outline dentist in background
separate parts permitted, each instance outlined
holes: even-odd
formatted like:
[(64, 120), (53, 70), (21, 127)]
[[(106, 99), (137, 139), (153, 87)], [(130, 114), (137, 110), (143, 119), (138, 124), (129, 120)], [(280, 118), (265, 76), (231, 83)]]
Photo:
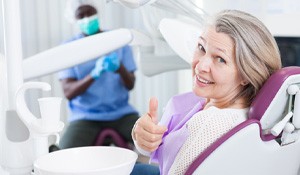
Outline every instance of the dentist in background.
[[(71, 114), (68, 119), (69, 124), (58, 146), (62, 149), (75, 147), (90, 146), (94, 144), (97, 136), (103, 128), (111, 128), (115, 130), (128, 142), (133, 142), (131, 136), (131, 130), (138, 117), (138, 112), (128, 103), (129, 97), (129, 91), (134, 88), (135, 80), (134, 72), (137, 68), (133, 58), (131, 49), (128, 45), (104, 56), (100, 56), (93, 60), (59, 72), (59, 76), (65, 97), (69, 100), (69, 107)], [(101, 28), (100, 21), (98, 18), (96, 8), (88, 4), (84, 4), (79, 6), (75, 12), (76, 21), (79, 26), (82, 33), (76, 36), (67, 42), (69, 42), (96, 34), (104, 32)]]

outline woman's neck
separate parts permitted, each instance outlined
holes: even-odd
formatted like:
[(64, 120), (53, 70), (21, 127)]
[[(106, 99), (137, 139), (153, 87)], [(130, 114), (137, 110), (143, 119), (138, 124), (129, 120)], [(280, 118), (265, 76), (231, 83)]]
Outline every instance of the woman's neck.
[(242, 98), (235, 100), (233, 103), (221, 101), (219, 101), (211, 99), (207, 99), (206, 103), (204, 107), (204, 109), (206, 109), (213, 106), (221, 109), (227, 108), (240, 109), (246, 108), (248, 107), (245, 99), (240, 99)]

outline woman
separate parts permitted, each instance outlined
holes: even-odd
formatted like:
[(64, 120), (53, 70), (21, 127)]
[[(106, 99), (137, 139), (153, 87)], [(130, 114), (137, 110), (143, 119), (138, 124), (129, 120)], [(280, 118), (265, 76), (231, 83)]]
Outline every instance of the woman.
[(279, 51), (276, 43), (273, 37), (263, 23), (253, 16), (244, 12), (233, 10), (226, 10), (217, 14), (212, 21), (208, 23), (198, 40), (197, 48), (195, 51), (192, 64), (193, 84), (193, 92), (180, 95), (174, 97), (170, 100), (162, 117), (159, 126), (156, 122), (157, 118), (157, 102), (155, 98), (150, 99), (149, 112), (141, 117), (137, 122), (132, 132), (132, 136), (139, 151), (146, 155), (151, 155), (151, 160), (158, 163), (161, 174), (183, 174), (194, 159), (210, 145), (219, 138), (231, 129), (246, 120), (249, 107), (253, 99), (264, 83), (272, 73), (281, 68), (281, 63)]

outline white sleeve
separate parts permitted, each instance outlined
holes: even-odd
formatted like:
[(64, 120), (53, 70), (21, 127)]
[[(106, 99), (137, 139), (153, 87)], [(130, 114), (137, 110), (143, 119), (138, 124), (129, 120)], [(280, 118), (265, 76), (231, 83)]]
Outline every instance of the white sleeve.
[(150, 157), (151, 152), (143, 150), (143, 149), (139, 147), (135, 140), (134, 139), (134, 143), (135, 147), (139, 153), (143, 154), (142, 155)]

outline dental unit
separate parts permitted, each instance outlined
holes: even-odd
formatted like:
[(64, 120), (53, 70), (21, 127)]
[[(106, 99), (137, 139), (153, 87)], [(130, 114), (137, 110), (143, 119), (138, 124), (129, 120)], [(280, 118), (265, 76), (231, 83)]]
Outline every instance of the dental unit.
[[(49, 84), (40, 82), (23, 82), (37, 77), (55, 72), (65, 68), (73, 66), (89, 60), (101, 55), (108, 53), (129, 43), (132, 39), (132, 35), (130, 31), (126, 29), (119, 29), (90, 37), (74, 42), (53, 48), (30, 57), (23, 60), (22, 52), (20, 20), (20, 13), (19, 0), (2, 0), (4, 28), (4, 45), (5, 53), (0, 57), (1, 69), (0, 77), (1, 85), (1, 90), (0, 95), (1, 99), (0, 112), (0, 166), (1, 164), (0, 174), (19, 175), (27, 175), (31, 174), (33, 167), (33, 163), (38, 157), (48, 153), (48, 136), (55, 134), (63, 129), (63, 124), (57, 120), (58, 127), (52, 127), (48, 124), (43, 122), (44, 118), (38, 119), (28, 110), (24, 98), (24, 93), (29, 89), (39, 89), (49, 91), (51, 88)], [(59, 113), (60, 104), (59, 100), (53, 105), (53, 109)], [(104, 47), (97, 47), (109, 39), (117, 42), (112, 43), (108, 42)], [(45, 103), (51, 103), (58, 100), (49, 97)], [(81, 50), (81, 52), (76, 52), (76, 50)]]
[[(164, 19), (160, 22), (158, 31), (152, 31), (153, 36), (148, 36), (134, 30), (124, 29), (119, 29), (99, 34), (49, 49), (28, 58), (23, 58), (22, 53), (19, 0), (2, 0), (4, 28), (4, 41), (5, 51), (4, 55), (0, 55), (0, 101), (0, 175), (31, 175), (34, 162), (52, 154), (48, 154), (48, 136), (55, 135), (63, 129), (63, 123), (59, 121), (60, 105), (60, 98), (54, 97), (38, 98), (41, 109), (41, 118), (36, 118), (27, 107), (25, 97), (26, 91), (30, 89), (38, 89), (44, 91), (50, 91), (51, 87), (48, 83), (40, 82), (30, 82), (29, 80), (73, 66), (110, 52), (127, 44), (148, 47), (154, 45), (154, 49), (158, 49), (161, 38), (172, 48), (174, 53), (170, 55), (157, 55), (156, 51), (146, 52), (139, 51), (141, 69), (145, 75), (151, 76), (165, 71), (189, 68), (191, 54), (195, 44), (195, 39), (201, 30), (202, 20), (206, 14), (202, 9), (198, 8), (189, 0), (110, 0), (131, 8), (154, 7), (168, 11), (173, 12), (172, 18)], [(270, 174), (276, 175), (285, 174), (297, 174), (300, 166), (300, 143), (299, 139), (300, 121), (300, 71), (298, 66), (290, 68), (284, 68), (277, 74), (270, 78), (251, 107), (248, 121), (238, 126), (221, 138), (196, 159), (194, 163), (190, 166), (186, 174)], [(57, 119), (49, 122), (49, 109)], [(144, 21), (146, 26), (151, 26), (149, 22), (145, 16)], [(106, 42), (112, 39), (116, 42)], [(233, 151), (240, 153), (232, 155)], [(144, 15), (149, 15), (145, 10)], [(46, 105), (48, 109), (42, 107)]]

